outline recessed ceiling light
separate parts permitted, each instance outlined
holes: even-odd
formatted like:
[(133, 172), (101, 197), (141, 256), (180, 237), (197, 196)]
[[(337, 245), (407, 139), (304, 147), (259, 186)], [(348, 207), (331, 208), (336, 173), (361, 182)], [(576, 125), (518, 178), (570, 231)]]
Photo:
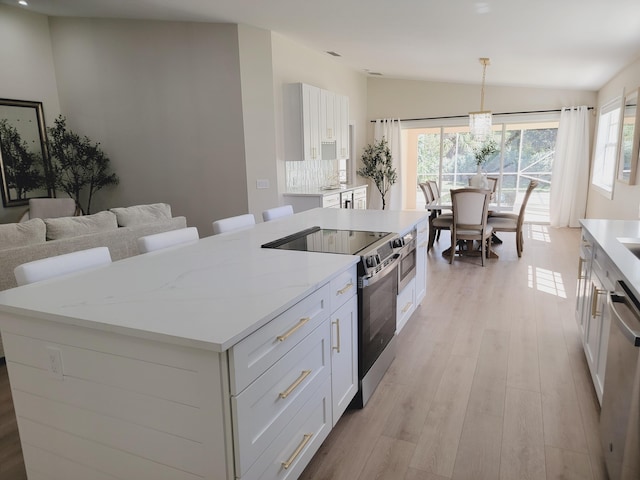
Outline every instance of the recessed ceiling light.
[(18, 3), (19, 4), (23, 6), (28, 6), (28, 2), (25, 0), (19, 0)]

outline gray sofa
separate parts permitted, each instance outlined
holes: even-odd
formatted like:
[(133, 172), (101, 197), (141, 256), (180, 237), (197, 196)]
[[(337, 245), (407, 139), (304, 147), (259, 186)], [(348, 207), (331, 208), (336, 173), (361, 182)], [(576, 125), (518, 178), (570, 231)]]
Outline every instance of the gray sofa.
[[(100, 246), (108, 246), (113, 262), (139, 253), (136, 240), (143, 236), (186, 227), (186, 218), (182, 216), (172, 218), (170, 206), (166, 203), (119, 208), (115, 208), (92, 215), (43, 219), (36, 218), (20, 223), (0, 225), (0, 291), (17, 286), (13, 271), (20, 264), (44, 258)], [(0, 358), (4, 356), (0, 338)]]

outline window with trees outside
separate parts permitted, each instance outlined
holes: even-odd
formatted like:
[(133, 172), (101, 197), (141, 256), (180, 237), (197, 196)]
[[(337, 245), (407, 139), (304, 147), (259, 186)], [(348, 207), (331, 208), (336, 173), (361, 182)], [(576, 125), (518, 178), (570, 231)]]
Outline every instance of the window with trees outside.
[[(499, 177), (495, 203), (506, 210), (519, 205), (531, 180), (539, 180), (539, 185), (530, 197), (527, 209), (527, 221), (546, 224), (549, 220), (549, 196), (558, 124), (558, 120), (515, 123), (496, 124), (494, 119), (493, 136), (499, 147), (499, 152), (484, 164), (482, 169), (488, 176)], [(446, 194), (450, 189), (467, 187), (470, 177), (476, 174), (477, 168), (473, 152), (473, 140), (466, 126), (444, 126), (407, 129), (405, 137), (409, 153), (407, 159), (410, 164), (415, 160), (417, 184), (431, 179), (437, 181), (442, 194)], [(418, 187), (416, 193), (416, 208), (423, 208), (425, 199)]]

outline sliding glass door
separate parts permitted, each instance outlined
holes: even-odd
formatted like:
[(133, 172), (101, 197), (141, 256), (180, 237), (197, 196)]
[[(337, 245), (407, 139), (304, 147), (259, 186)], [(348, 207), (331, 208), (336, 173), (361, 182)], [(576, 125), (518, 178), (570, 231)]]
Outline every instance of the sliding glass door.
[[(500, 148), (500, 153), (483, 165), (483, 171), (489, 176), (499, 177), (496, 200), (500, 207), (508, 210), (519, 204), (530, 181), (534, 179), (539, 181), (539, 185), (530, 199), (527, 210), (527, 221), (545, 223), (549, 221), (549, 195), (558, 122), (553, 120), (494, 124), (494, 137)], [(432, 180), (437, 181), (442, 193), (447, 193), (450, 189), (468, 186), (468, 179), (476, 173), (476, 165), (472, 149), (473, 143), (467, 126), (448, 126), (410, 127), (405, 138), (408, 163), (407, 168), (416, 170), (416, 183), (415, 202), (416, 208), (423, 208), (424, 200), (421, 190), (417, 187), (417, 183)], [(410, 206), (412, 202), (410, 196), (406, 202)]]

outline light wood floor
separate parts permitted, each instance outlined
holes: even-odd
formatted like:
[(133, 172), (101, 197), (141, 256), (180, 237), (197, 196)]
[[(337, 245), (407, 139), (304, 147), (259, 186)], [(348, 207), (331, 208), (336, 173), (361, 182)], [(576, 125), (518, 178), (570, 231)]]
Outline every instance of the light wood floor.
[(523, 257), (517, 259), (514, 234), (501, 233), (504, 244), (494, 247), (501, 257), (481, 267), (478, 258), (455, 259), (453, 266), (439, 253), (450, 245), (446, 232), (428, 256), (428, 294), (399, 337), (397, 357), (365, 409), (346, 412), (301, 477), (305, 480), (434, 480), (607, 479), (598, 439), (599, 408), (577, 332), (574, 313), (579, 237), (578, 229), (552, 229), (548, 226), (532, 225), (526, 234)]
[[(456, 259), (451, 266), (439, 253), (450, 245), (446, 233), (428, 256), (428, 294), (399, 337), (399, 354), (365, 409), (346, 412), (301, 477), (305, 480), (437, 480), (606, 479), (598, 438), (598, 404), (587, 369), (574, 318), (579, 231), (533, 225), (526, 235), (523, 258), (516, 258), (514, 234), (501, 233), (504, 244), (495, 248), (501, 257), (481, 268), (478, 258)], [(22, 480), (25, 476), (6, 374), (6, 366), (0, 366), (0, 480)]]

